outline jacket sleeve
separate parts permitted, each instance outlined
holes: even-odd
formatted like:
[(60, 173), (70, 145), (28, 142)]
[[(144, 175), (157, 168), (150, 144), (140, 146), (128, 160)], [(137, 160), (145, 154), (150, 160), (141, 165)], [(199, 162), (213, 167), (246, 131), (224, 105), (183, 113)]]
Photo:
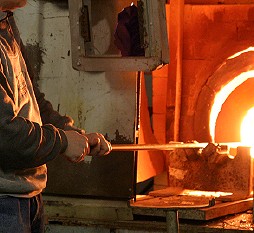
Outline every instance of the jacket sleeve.
[(15, 169), (22, 169), (40, 166), (53, 159), (67, 148), (67, 140), (64, 132), (51, 124), (46, 124), (41, 127), (38, 123), (32, 122), (25, 118), (16, 116), (14, 109), (14, 104), (11, 91), (7, 84), (6, 79), (3, 73), (0, 73), (0, 165), (4, 170)]
[(52, 105), (44, 99), (44, 95), (40, 92), (36, 84), (32, 70), (26, 53), (25, 53), (25, 48), (20, 38), (18, 30), (15, 23), (14, 17), (10, 17), (9, 21), (11, 24), (16, 40), (20, 46), (24, 58), (27, 63), (27, 67), (31, 80), (34, 85), (34, 91), (37, 98), (39, 107), (41, 111), (43, 125), (42, 126), (25, 118), (17, 117), (14, 111), (14, 100), (12, 90), (8, 85), (7, 79), (4, 74), (5, 73), (0, 72), (0, 166), (4, 169), (20, 169), (36, 167), (46, 163), (65, 151), (68, 145), (66, 136), (63, 130), (64, 126), (73, 124), (73, 120), (67, 116), (61, 117), (57, 112), (53, 110)]

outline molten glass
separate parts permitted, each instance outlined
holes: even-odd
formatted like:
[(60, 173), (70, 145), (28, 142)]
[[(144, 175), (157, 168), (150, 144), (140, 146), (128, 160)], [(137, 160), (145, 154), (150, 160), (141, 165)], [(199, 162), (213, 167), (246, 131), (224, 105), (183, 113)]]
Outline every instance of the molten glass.
[(249, 109), (247, 113), (242, 122), (241, 127), (241, 142), (245, 145), (247, 146), (251, 146), (250, 153), (253, 158), (254, 158), (254, 147), (253, 149), (254, 143), (254, 107), (250, 109)]

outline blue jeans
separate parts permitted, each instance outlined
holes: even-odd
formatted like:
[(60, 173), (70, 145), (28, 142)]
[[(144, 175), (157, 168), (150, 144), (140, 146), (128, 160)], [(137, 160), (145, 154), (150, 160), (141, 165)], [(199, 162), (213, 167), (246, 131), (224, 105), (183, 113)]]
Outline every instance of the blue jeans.
[(9, 197), (11, 196), (5, 197), (0, 197), (0, 233), (44, 233), (44, 215), (42, 199), (42, 195), (41, 194), (31, 198), (23, 198)]

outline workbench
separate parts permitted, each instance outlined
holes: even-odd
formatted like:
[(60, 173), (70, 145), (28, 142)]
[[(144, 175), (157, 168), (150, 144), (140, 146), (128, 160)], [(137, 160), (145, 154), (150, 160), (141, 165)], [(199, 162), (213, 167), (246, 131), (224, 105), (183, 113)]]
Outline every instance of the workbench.
[(55, 196), (44, 196), (45, 209), (46, 215), (46, 232), (63, 233), (77, 233), (81, 232), (86, 233), (143, 233), (152, 232), (156, 233), (169, 232), (169, 224), (172, 228), (172, 222), (169, 222), (168, 213), (177, 213), (177, 217), (179, 217), (179, 232), (183, 233), (187, 232), (200, 233), (214, 232), (218, 233), (223, 232), (232, 233), (245, 232), (243, 233), (253, 232), (254, 226), (253, 221), (252, 206), (250, 201), (246, 201), (242, 206), (243, 209), (249, 209), (239, 213), (231, 214), (213, 219), (204, 221), (198, 220), (182, 219), (184, 211), (175, 212), (173, 209), (169, 209), (169, 212), (161, 209), (157, 211), (155, 207), (151, 212), (151, 209), (147, 208), (143, 209), (138, 207), (133, 206), (125, 200), (108, 200), (79, 198), (75, 197), (75, 198)]

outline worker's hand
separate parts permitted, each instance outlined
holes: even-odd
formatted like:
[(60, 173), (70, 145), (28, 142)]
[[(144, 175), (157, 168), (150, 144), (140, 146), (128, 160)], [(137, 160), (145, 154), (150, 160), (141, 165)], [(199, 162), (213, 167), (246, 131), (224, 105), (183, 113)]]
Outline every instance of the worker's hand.
[(66, 131), (68, 131), (73, 130), (78, 132), (79, 133), (84, 135), (85, 134), (85, 130), (78, 128), (75, 126), (71, 124), (67, 125), (64, 127), (65, 132)]
[(90, 149), (89, 142), (88, 138), (84, 135), (81, 134), (76, 131), (75, 131), (69, 130), (71, 131), (65, 131), (65, 134), (67, 138), (68, 144), (67, 148), (63, 155), (70, 161), (76, 163), (77, 163), (84, 160), (84, 157), (90, 153)]
[(97, 156), (106, 155), (110, 153), (112, 149), (111, 143), (107, 141), (102, 134), (98, 133), (89, 133), (91, 134), (86, 134), (84, 135), (88, 138), (88, 142), (90, 147), (90, 151), (89, 155), (93, 156)]

